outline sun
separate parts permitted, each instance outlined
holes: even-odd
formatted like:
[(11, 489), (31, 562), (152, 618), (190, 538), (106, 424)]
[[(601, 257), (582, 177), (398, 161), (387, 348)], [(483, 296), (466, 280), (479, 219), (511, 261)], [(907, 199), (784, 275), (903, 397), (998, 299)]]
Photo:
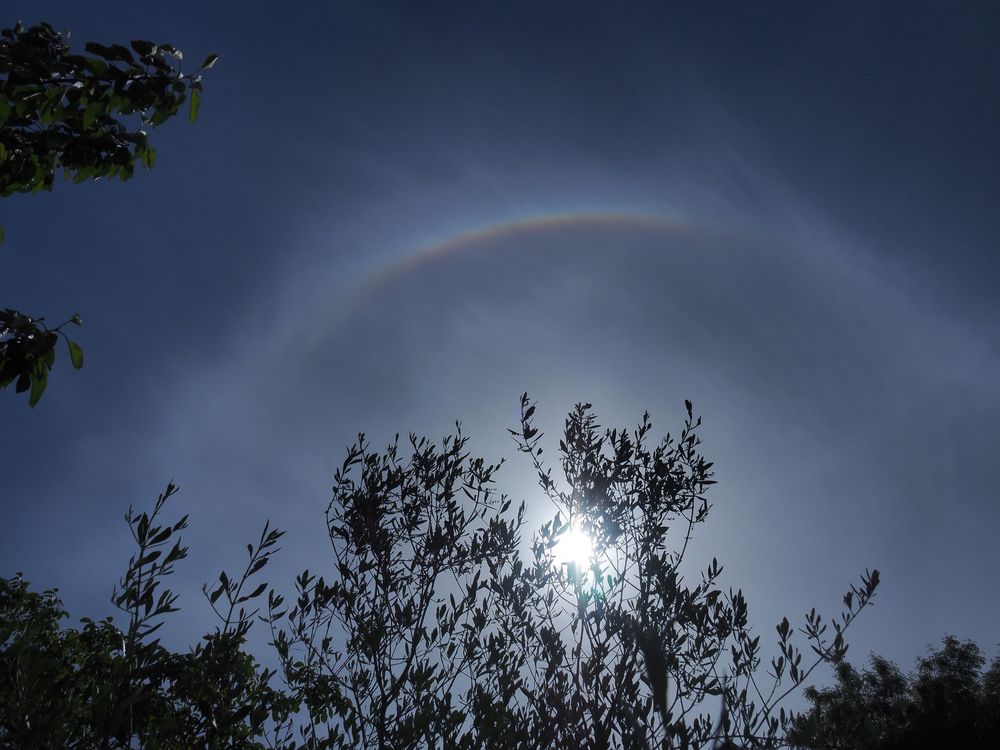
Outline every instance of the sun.
[(574, 524), (560, 535), (553, 551), (555, 561), (559, 564), (575, 564), (582, 568), (588, 568), (592, 563), (595, 552), (593, 540), (589, 534), (577, 524)]

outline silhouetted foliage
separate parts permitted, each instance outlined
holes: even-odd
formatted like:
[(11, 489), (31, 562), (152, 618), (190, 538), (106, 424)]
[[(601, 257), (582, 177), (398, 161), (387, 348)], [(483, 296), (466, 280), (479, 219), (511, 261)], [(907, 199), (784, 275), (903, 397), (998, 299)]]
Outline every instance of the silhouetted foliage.
[(69, 339), (63, 331), (63, 327), (71, 323), (77, 325), (81, 324), (79, 316), (75, 315), (69, 320), (51, 329), (46, 327), (43, 319), (34, 319), (10, 309), (0, 310), (0, 389), (15, 382), (15, 392), (29, 391), (29, 406), (33, 407), (40, 399), (47, 385), (48, 374), (54, 364), (56, 353), (56, 345), (60, 336), (65, 338), (72, 364), (77, 370), (83, 366), (83, 352), (77, 343)]
[[(159, 498), (151, 514), (129, 512), (126, 519), (138, 548), (112, 600), (128, 619), (121, 629), (109, 618), (99, 621), (83, 620), (80, 629), (59, 626), (66, 614), (54, 591), (32, 594), (23, 578), (0, 579), (0, 742), (4, 747), (35, 748), (75, 747), (86, 748), (272, 747), (267, 724), (286, 715), (292, 704), (270, 684), (273, 673), (263, 669), (243, 648), (253, 613), (231, 608), (221, 625), (187, 653), (173, 653), (152, 636), (163, 624), (162, 616), (175, 612), (176, 596), (160, 584), (187, 552), (175, 535), (186, 526), (186, 517), (171, 525), (156, 524), (164, 503), (177, 489), (171, 484)], [(273, 552), (280, 533), (265, 531), (256, 547), (250, 546), (253, 574), (259, 571)], [(237, 606), (260, 595), (246, 592), (233, 599)], [(243, 591), (252, 574), (244, 574), (233, 591)]]
[(928, 656), (919, 660), (915, 671), (907, 677), (888, 659), (872, 654), (869, 667), (859, 672), (848, 663), (838, 664), (836, 686), (821, 690), (809, 688), (804, 693), (813, 706), (797, 719), (788, 737), (795, 746), (819, 750), (835, 750), (850, 748), (858, 750), (916, 750), (951, 747), (973, 750), (1000, 748), (1000, 658), (995, 659), (984, 674), (985, 660), (978, 645), (948, 635), (939, 649), (931, 649)]
[[(568, 417), (558, 456), (565, 483), (559, 484), (541, 458), (540, 435), (532, 422), (535, 407), (523, 396), (521, 428), (512, 431), (521, 451), (530, 457), (543, 492), (557, 512), (531, 540), (529, 559), (522, 558), (523, 504), (512, 511), (510, 500), (492, 488), (496, 466), (468, 456), (460, 430), (438, 447), (412, 435), (405, 455), (396, 441), (383, 453), (372, 452), (361, 436), (337, 474), (326, 521), (337, 565), (323, 577), (306, 571), (298, 578), (296, 599), (286, 611), (280, 600), (268, 603), (275, 641), (290, 690), (308, 709), (309, 722), (301, 728), (313, 747), (459, 747), (550, 748), (776, 746), (791, 716), (777, 705), (822, 660), (840, 660), (847, 649), (842, 633), (869, 602), (879, 581), (875, 570), (845, 597), (845, 609), (827, 641), (821, 617), (811, 612), (802, 630), (817, 656), (804, 666), (787, 619), (778, 626), (778, 648), (769, 689), (761, 688), (759, 637), (751, 635), (743, 593), (722, 591), (715, 583), (723, 568), (715, 559), (691, 586), (680, 571), (693, 529), (708, 518), (712, 465), (699, 454), (698, 426), (690, 410), (681, 434), (651, 446), (648, 414), (636, 430), (600, 430), (589, 404), (579, 405)], [(602, 551), (586, 565), (558, 563), (554, 556), (563, 534), (574, 528), (588, 532)]]
[[(182, 53), (171, 45), (134, 40), (128, 48), (116, 43), (109, 46), (91, 42), (85, 45), (86, 54), (71, 53), (67, 37), (45, 22), (26, 28), (19, 23), (14, 28), (0, 29), (0, 196), (52, 189), (57, 170), (75, 182), (104, 178), (131, 179), (136, 161), (151, 169), (157, 156), (146, 132), (175, 116), (185, 101), (189, 102), (189, 121), (193, 123), (198, 114), (202, 86), (200, 73), (214, 64), (218, 56), (210, 55), (193, 75), (181, 72)], [(30, 390), (29, 405), (35, 406), (44, 391), (61, 327), (47, 329), (40, 319), (7, 309), (0, 320), (0, 389), (14, 382), (16, 392)], [(83, 365), (82, 349), (70, 341), (70, 354), (75, 368)], [(5, 233), (0, 225), (0, 242)]]
[[(601, 430), (588, 403), (570, 413), (559, 448), (559, 481), (544, 463), (532, 405), (525, 394), (515, 442), (531, 462), (555, 515), (524, 546), (525, 508), (495, 490), (499, 466), (471, 456), (460, 428), (439, 445), (415, 435), (378, 453), (360, 436), (335, 474), (333, 498), (325, 513), (334, 562), (299, 575), (290, 601), (264, 583), (250, 583), (276, 551), (282, 533), (266, 526), (239, 579), (220, 573), (217, 585), (203, 589), (222, 625), (188, 654), (172, 654), (153, 637), (177, 599), (160, 584), (187, 552), (175, 538), (187, 520), (161, 526), (157, 520), (174, 486), (160, 497), (152, 514), (126, 515), (137, 549), (112, 600), (128, 617), (127, 627), (85, 621), (82, 630), (60, 629), (61, 608), (53, 593), (31, 594), (20, 577), (4, 581), (0, 590), (0, 741), (116, 747), (206, 747), (413, 748), (767, 748), (779, 746), (792, 718), (778, 703), (823, 661), (840, 661), (847, 649), (843, 633), (876, 592), (877, 570), (844, 597), (845, 609), (826, 638), (826, 624), (812, 611), (802, 628), (815, 657), (805, 665), (787, 619), (778, 624), (778, 648), (766, 683), (761, 673), (760, 636), (752, 635), (744, 596), (717, 586), (723, 568), (714, 558), (702, 573), (683, 563), (693, 531), (707, 519), (713, 465), (703, 458), (691, 405), (679, 436), (652, 443), (648, 414), (635, 430)], [(245, 651), (246, 636), (257, 615), (270, 627), (284, 688)], [(596, 550), (586, 563), (558, 560), (557, 551), (570, 530), (590, 534)]]
[(0, 30), (0, 152), (0, 195), (52, 189), (57, 169), (62, 169), (66, 178), (77, 182), (104, 177), (131, 178), (137, 159), (147, 168), (155, 163), (155, 151), (149, 143), (146, 129), (157, 126), (174, 116), (185, 101), (189, 101), (189, 121), (195, 122), (200, 104), (201, 71), (212, 66), (218, 57), (210, 55), (192, 75), (181, 71), (182, 54), (173, 45), (136, 40), (129, 45), (86, 43), (86, 54), (71, 53), (67, 37), (45, 22), (25, 29), (22, 25)]

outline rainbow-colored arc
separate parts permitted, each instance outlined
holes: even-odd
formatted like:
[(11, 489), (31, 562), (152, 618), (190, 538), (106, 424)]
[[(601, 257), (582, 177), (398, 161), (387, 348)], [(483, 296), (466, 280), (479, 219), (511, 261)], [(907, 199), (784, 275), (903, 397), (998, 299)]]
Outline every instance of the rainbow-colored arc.
[(285, 342), (294, 339), (299, 347), (321, 345), (326, 338), (395, 281), (435, 260), (471, 250), (505, 238), (533, 235), (542, 232), (589, 229), (605, 231), (615, 229), (652, 231), (676, 236), (701, 234), (705, 228), (691, 222), (637, 213), (588, 212), (584, 213), (560, 213), (513, 220), (467, 231), (425, 245), (415, 252), (405, 254), (395, 260), (372, 269), (352, 285), (350, 291), (336, 295), (325, 309), (314, 313), (309, 319), (326, 321), (322, 325), (311, 327), (306, 333), (299, 329), (294, 336), (280, 336)]
[(639, 229), (677, 233), (695, 229), (690, 223), (642, 214), (614, 213), (565, 213), (516, 220), (463, 232), (450, 238), (427, 245), (414, 253), (405, 255), (394, 262), (380, 267), (363, 277), (347, 297), (338, 318), (376, 294), (380, 289), (428, 262), (494, 241), (531, 233), (555, 231), (566, 229), (585, 229), (589, 227), (606, 230), (618, 227), (625, 229)]
[(371, 280), (387, 281), (410, 270), (427, 261), (458, 252), (485, 243), (527, 233), (568, 229), (583, 229), (589, 227), (607, 229), (615, 227), (667, 231), (677, 231), (689, 226), (678, 221), (639, 214), (611, 213), (567, 213), (517, 220), (464, 232), (445, 240), (427, 246), (415, 253), (404, 257), (373, 275)]

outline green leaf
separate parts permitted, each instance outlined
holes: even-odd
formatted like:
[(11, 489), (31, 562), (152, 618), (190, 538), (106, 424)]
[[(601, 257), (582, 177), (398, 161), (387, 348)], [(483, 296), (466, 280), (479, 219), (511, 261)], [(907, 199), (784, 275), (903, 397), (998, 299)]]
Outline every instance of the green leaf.
[(199, 91), (195, 89), (191, 93), (189, 116), (189, 123), (193, 124), (197, 118), (200, 106), (201, 96)]
[(204, 70), (211, 69), (220, 57), (216, 54), (210, 54), (201, 65), (201, 69)]
[(98, 76), (102, 76), (108, 69), (109, 65), (105, 62), (96, 58), (87, 58), (86, 63), (91, 72)]
[(111, 57), (105, 55), (106, 59), (116, 59), (129, 64), (134, 63), (134, 57), (128, 49), (119, 44), (112, 44), (109, 49), (111, 54)]
[(154, 148), (148, 144), (142, 149), (141, 156), (141, 161), (144, 167), (148, 169), (152, 168), (154, 166), (156, 158), (156, 152)]
[(29, 406), (33, 408), (37, 404), (45, 390), (47, 383), (47, 377), (43, 376), (43, 377), (32, 379), (29, 401)]
[(112, 50), (104, 45), (94, 42), (89, 42), (85, 44), (85, 50), (90, 53), (98, 55), (107, 58), (113, 55)]
[(80, 369), (83, 367), (84, 359), (84, 355), (80, 346), (74, 341), (70, 340), (68, 343), (69, 352), (74, 369)]
[(4, 227), (0, 224), (0, 243), (4, 242), (5, 232)]
[(91, 102), (86, 108), (83, 118), (83, 126), (86, 131), (91, 128), (97, 116), (101, 109), (101, 105), (96, 102)]
[(140, 40), (132, 40), (131, 45), (132, 49), (142, 56), (146, 56), (152, 54), (156, 49), (155, 45), (148, 41)]
[(153, 113), (150, 119), (150, 122), (154, 127), (164, 123), (176, 112), (166, 108), (157, 108)]

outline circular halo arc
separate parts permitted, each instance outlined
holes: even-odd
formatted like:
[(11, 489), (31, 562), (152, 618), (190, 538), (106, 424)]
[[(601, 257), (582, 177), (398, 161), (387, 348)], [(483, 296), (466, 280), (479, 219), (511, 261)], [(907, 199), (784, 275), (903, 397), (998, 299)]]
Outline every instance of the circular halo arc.
[(390, 284), (430, 262), (475, 248), (489, 242), (519, 235), (564, 229), (581, 230), (589, 227), (606, 230), (610, 228), (637, 229), (694, 235), (704, 233), (704, 228), (690, 222), (644, 214), (594, 212), (590, 213), (563, 213), (510, 221), (460, 233), (438, 242), (427, 245), (413, 253), (407, 254), (390, 263), (377, 267), (362, 277), (347, 293), (340, 297), (324, 318), (327, 322), (321, 329), (322, 336), (340, 327), (353, 313)]

